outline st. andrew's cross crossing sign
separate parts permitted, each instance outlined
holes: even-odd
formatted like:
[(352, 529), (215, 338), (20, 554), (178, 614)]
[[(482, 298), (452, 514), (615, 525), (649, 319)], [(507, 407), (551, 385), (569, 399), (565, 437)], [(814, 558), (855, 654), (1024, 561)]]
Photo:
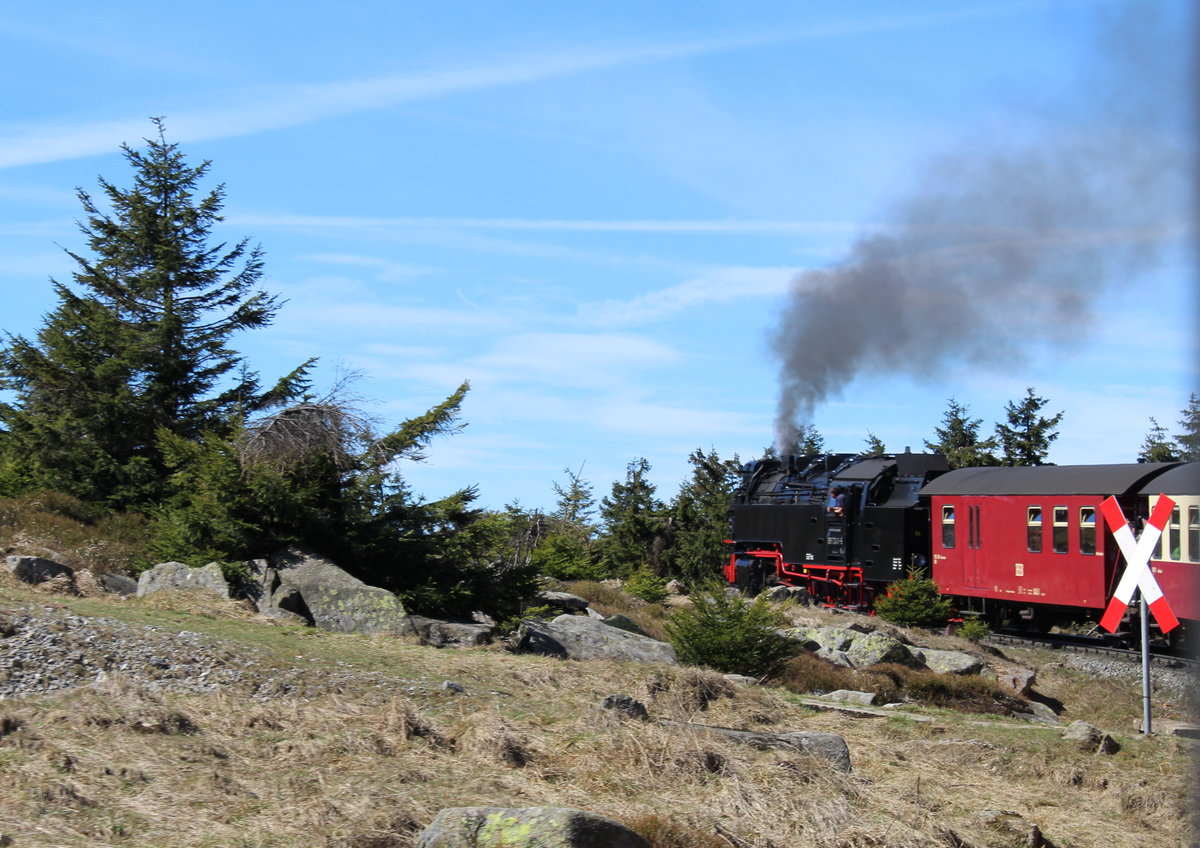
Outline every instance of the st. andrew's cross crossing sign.
[(1099, 625), (1109, 632), (1115, 632), (1133, 595), (1134, 588), (1140, 588), (1143, 598), (1153, 614), (1163, 633), (1169, 632), (1179, 624), (1148, 564), (1148, 560), (1164, 529), (1175, 505), (1171, 498), (1160, 494), (1144, 529), (1136, 540), (1119, 504), (1114, 497), (1107, 498), (1101, 505), (1101, 510), (1126, 561), (1126, 568)]

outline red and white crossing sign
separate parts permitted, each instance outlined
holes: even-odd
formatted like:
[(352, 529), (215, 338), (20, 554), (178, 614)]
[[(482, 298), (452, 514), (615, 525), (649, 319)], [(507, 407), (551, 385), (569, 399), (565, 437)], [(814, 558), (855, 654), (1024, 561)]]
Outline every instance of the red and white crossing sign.
[(1160, 538), (1175, 505), (1171, 498), (1160, 494), (1144, 529), (1136, 540), (1119, 504), (1114, 497), (1107, 498), (1101, 505), (1101, 510), (1126, 561), (1126, 568), (1099, 625), (1110, 632), (1114, 632), (1119, 624), (1136, 588), (1140, 588), (1142, 595), (1164, 634), (1179, 624), (1148, 564), (1152, 551)]

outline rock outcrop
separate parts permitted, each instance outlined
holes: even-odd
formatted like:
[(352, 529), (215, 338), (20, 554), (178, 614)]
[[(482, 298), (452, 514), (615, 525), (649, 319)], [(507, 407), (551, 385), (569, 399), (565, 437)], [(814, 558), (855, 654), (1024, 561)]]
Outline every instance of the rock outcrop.
[(610, 819), (580, 810), (562, 807), (501, 808), (497, 807), (461, 807), (442, 810), (422, 833), (416, 844), (417, 848), (511, 848), (541, 846), (545, 848), (649, 848), (649, 843), (637, 833)]
[(14, 576), (25, 583), (36, 584), (45, 582), (54, 578), (64, 576), (68, 578), (73, 577), (73, 569), (52, 560), (40, 557), (15, 555), (5, 557), (6, 567)]
[(408, 621), (411, 631), (424, 645), (440, 648), (448, 648), (473, 647), (488, 644), (492, 641), (493, 627), (481, 624), (445, 621), (418, 616), (410, 614)]
[(822, 759), (838, 771), (848, 772), (852, 770), (849, 749), (843, 737), (838, 734), (820, 731), (801, 731), (782, 733), (768, 733), (738, 730), (686, 722), (659, 720), (660, 724), (668, 727), (684, 729), (705, 734), (724, 737), (763, 750), (790, 750)]
[(624, 661), (673, 664), (677, 662), (675, 650), (670, 644), (624, 630), (584, 616), (561, 615), (549, 622), (529, 620), (522, 623), (513, 641), (513, 647), (517, 652), (546, 654), (574, 660), (609, 659)]
[(193, 568), (183, 563), (172, 561), (158, 564), (140, 574), (138, 580), (136, 595), (141, 597), (167, 589), (200, 588), (227, 599), (231, 597), (230, 587), (218, 563), (210, 563), (200, 568)]
[[(268, 606), (303, 615), (316, 627), (330, 632), (398, 635), (411, 632), (407, 612), (399, 599), (387, 590), (367, 585), (315, 551), (294, 545), (277, 553), (270, 559), (270, 567), (279, 583), (272, 589)], [(264, 579), (264, 589), (273, 581), (267, 574)], [(302, 601), (303, 613), (297, 608)]]

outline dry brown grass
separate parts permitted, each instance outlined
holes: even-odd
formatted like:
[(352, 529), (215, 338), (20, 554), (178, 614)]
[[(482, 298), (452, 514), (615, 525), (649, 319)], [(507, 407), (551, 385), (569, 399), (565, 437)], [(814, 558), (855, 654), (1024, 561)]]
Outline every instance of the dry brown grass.
[(147, 521), (141, 514), (104, 515), (73, 497), (55, 492), (42, 492), (11, 499), (0, 499), (0, 549), (6, 554), (46, 557), (76, 569), (86, 567), (97, 573), (130, 573), (146, 564)]
[[(1043, 694), (1066, 703), (1066, 718), (1088, 718), (1117, 737), (1124, 748), (1113, 758), (1082, 753), (1056, 729), (935, 710), (928, 724), (903, 718), (859, 718), (808, 709), (783, 689), (732, 686), (718, 674), (692, 668), (573, 662), (508, 654), (498, 648), (440, 651), (391, 640), (287, 630), (206, 607), (196, 616), (186, 600), (165, 610), (112, 601), (112, 612), (182, 628), (213, 631), (268, 656), (302, 657), (315, 682), (335, 670), (342, 676), (336, 690), (253, 702), (227, 693), (204, 695), (163, 692), (115, 675), (100, 686), (0, 703), (0, 831), (22, 846), (79, 846), (407, 848), (439, 809), (450, 806), (559, 804), (587, 809), (634, 826), (657, 848), (941, 846), (1000, 848), (1019, 842), (979, 814), (986, 810), (1012, 810), (1037, 825), (1060, 848), (1188, 844), (1189, 745), (1169, 737), (1140, 738), (1129, 731), (1141, 704), (1128, 686), (1085, 678), (1030, 654)], [(630, 693), (645, 703), (652, 717), (757, 731), (824, 730), (844, 735), (855, 769), (846, 776), (795, 753), (755, 750), (732, 741), (623, 717), (599, 706), (605, 695)], [(345, 683), (346, 669), (390, 674), (391, 688)], [(65, 597), (57, 601), (93, 615), (105, 602)], [(444, 689), (445, 679), (462, 684), (465, 694)], [(1155, 706), (1163, 716), (1178, 706), (1166, 701)]]

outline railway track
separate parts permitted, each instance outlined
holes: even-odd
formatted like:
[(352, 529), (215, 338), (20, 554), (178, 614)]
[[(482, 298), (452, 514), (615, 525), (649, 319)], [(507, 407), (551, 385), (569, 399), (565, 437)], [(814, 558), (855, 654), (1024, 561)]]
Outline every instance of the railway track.
[[(1103, 640), (1089, 637), (1054, 635), (1033, 635), (1011, 632), (993, 633), (984, 640), (985, 644), (996, 646), (1007, 645), (1022, 647), (1039, 647), (1072, 653), (1109, 657), (1139, 663), (1143, 660), (1141, 649), (1124, 649), (1105, 644)], [(1196, 657), (1169, 653), (1165, 648), (1151, 647), (1150, 662), (1153, 667), (1194, 670), (1200, 667), (1200, 662)]]

